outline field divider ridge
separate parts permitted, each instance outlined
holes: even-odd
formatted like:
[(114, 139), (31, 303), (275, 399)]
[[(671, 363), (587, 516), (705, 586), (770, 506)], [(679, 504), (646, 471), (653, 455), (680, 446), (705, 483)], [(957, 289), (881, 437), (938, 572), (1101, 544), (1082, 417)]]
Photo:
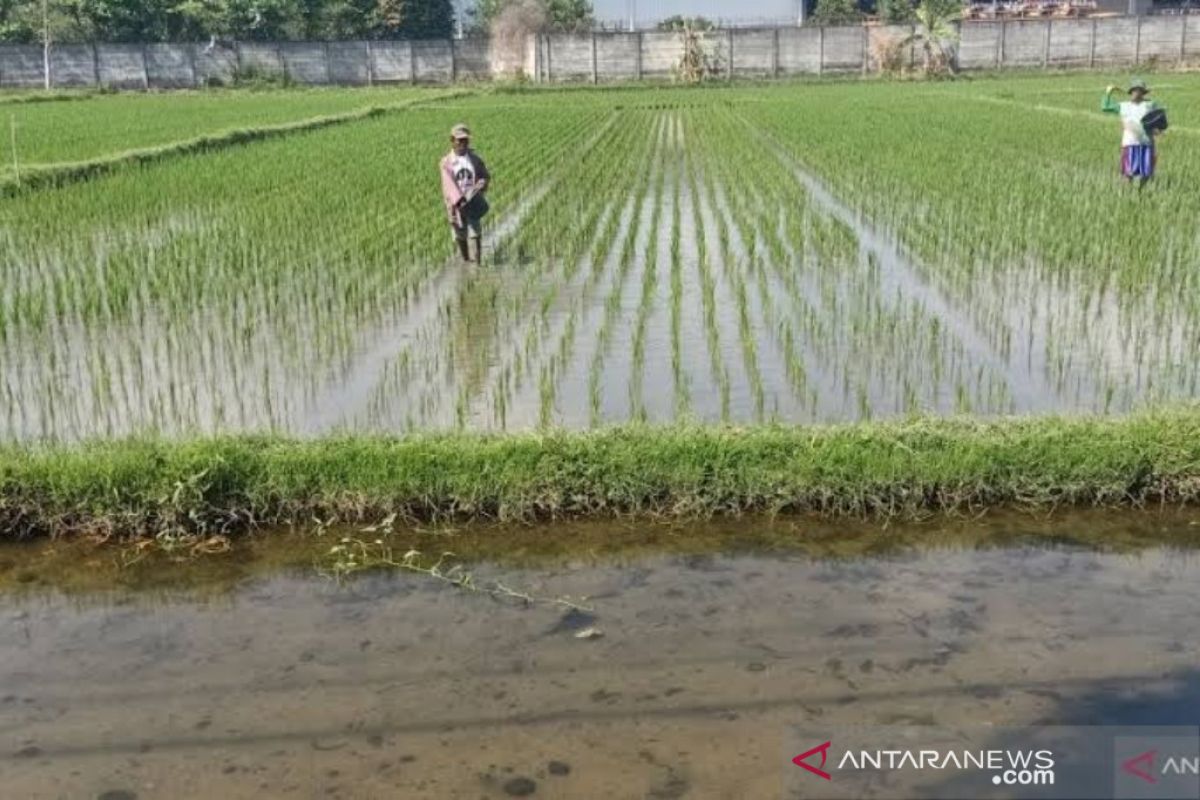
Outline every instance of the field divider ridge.
[(394, 104), (374, 105), (344, 113), (318, 116), (264, 126), (228, 129), (150, 147), (132, 149), (76, 162), (23, 164), (19, 175), (0, 181), (0, 198), (11, 197), (41, 189), (55, 188), (88, 180), (125, 169), (183, 156), (200, 154), (339, 125), (349, 124), (411, 109), (420, 105), (474, 94), (473, 90), (458, 90), (430, 97), (420, 97)]
[(821, 426), (622, 426), (587, 432), (556, 430), (519, 434), (455, 433), (301, 439), (264, 435), (173, 440), (154, 438), (92, 441), (82, 445), (0, 445), (0, 537), (12, 539), (75, 534), (127, 537), (167, 534), (230, 535), (266, 526), (307, 523), (314, 518), (352, 523), (400, 518), (409, 521), (434, 520), (540, 519), (623, 514), (686, 517), (755, 512), (808, 512), (831, 516), (919, 516), (930, 511), (975, 513), (995, 506), (1045, 511), (1069, 507), (1200, 503), (1200, 407), (1194, 404), (1119, 417), (927, 418)]

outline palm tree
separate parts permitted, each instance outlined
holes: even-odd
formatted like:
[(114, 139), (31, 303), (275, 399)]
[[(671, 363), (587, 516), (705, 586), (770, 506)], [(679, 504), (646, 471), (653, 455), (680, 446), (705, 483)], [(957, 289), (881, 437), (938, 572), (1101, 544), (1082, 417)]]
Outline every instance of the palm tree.
[(903, 40), (902, 46), (907, 47), (917, 42), (921, 43), (923, 54), (923, 71), (928, 75), (937, 75), (946, 72), (954, 73), (953, 51), (945, 46), (949, 42), (957, 42), (961, 36), (956, 24), (961, 18), (961, 6), (958, 0), (922, 0), (915, 12), (915, 19), (917, 26), (910, 35)]

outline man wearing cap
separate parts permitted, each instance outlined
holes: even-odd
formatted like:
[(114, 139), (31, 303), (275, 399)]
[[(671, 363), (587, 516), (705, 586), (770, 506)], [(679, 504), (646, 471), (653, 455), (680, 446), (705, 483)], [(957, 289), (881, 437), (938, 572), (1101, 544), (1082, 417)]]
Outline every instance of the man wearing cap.
[(458, 124), (451, 131), (451, 150), (442, 160), (440, 164), (442, 191), (454, 237), (464, 261), (480, 263), (482, 254), (482, 219), (489, 209), (484, 196), (490, 181), (490, 175), (483, 161), (470, 147), (470, 131), (466, 125)]
[(1101, 106), (1102, 112), (1118, 114), (1122, 122), (1122, 139), (1121, 172), (1128, 182), (1138, 180), (1139, 189), (1152, 178), (1156, 164), (1156, 153), (1153, 135), (1156, 131), (1147, 131), (1142, 119), (1150, 112), (1160, 107), (1147, 97), (1150, 91), (1144, 80), (1135, 79), (1128, 90), (1131, 100), (1123, 102), (1114, 102), (1113, 95), (1117, 88), (1111, 85), (1107, 87)]

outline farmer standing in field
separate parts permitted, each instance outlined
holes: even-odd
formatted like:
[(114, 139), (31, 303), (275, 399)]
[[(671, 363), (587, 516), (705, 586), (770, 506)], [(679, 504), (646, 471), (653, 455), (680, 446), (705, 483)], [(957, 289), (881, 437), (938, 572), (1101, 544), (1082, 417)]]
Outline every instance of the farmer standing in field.
[(451, 131), (451, 150), (442, 160), (440, 166), (442, 191), (454, 237), (463, 261), (480, 263), (482, 255), (482, 219), (489, 209), (485, 196), (490, 181), (490, 175), (483, 161), (470, 147), (470, 130), (466, 125), (458, 124)]
[(1153, 177), (1157, 158), (1154, 136), (1166, 128), (1165, 112), (1155, 101), (1148, 99), (1150, 90), (1144, 80), (1134, 79), (1128, 91), (1131, 100), (1123, 102), (1114, 102), (1113, 95), (1117, 90), (1116, 86), (1108, 86), (1101, 105), (1102, 112), (1119, 114), (1122, 124), (1121, 174), (1129, 182), (1138, 181), (1139, 190)]

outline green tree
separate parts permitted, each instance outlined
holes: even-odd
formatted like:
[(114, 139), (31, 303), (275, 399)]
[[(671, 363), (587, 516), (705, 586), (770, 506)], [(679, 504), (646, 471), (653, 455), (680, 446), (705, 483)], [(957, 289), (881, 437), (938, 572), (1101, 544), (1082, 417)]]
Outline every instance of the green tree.
[(915, 13), (915, 20), (918, 26), (911, 35), (903, 39), (903, 46), (920, 43), (923, 55), (923, 71), (928, 75), (937, 75), (948, 72), (954, 73), (953, 54), (953, 44), (959, 40), (961, 34), (956, 24), (961, 18), (961, 5), (955, 0), (922, 0)]
[(915, 17), (912, 0), (878, 0), (876, 11), (881, 22), (888, 24), (906, 24), (912, 22)]
[(422, 38), (449, 38), (454, 32), (454, 11), (451, 0), (378, 0), (375, 13), (376, 17), (375, 32), (380, 38), (395, 39)]
[(41, 0), (0, 0), (0, 41), (24, 43), (42, 43), (44, 35), (48, 31), (50, 41), (56, 43), (67, 43), (87, 41), (94, 37), (94, 33), (87, 19), (76, 6), (67, 6), (56, 0), (51, 0), (46, 8), (47, 14), (44, 20)]
[[(540, 14), (531, 14), (525, 15), (531, 18), (541, 16), (545, 21), (539, 32), (583, 32), (591, 29), (594, 24), (594, 10), (592, 4), (586, 0), (534, 0), (533, 4), (539, 7)], [(471, 19), (470, 28), (474, 33), (490, 33), (492, 23), (507, 9), (516, 3), (530, 4), (530, 0), (478, 0), (469, 15)]]
[(298, 26), (299, 10), (294, 0), (224, 0), (225, 8), (221, 25), (222, 30), (214, 32), (241, 40), (260, 41), (287, 40), (293, 38)]
[(552, 31), (577, 33), (591, 30), (594, 24), (593, 7), (587, 0), (547, 0), (546, 4), (548, 21), (549, 26)]
[(702, 16), (693, 16), (675, 15), (658, 22), (657, 29), (665, 32), (682, 31), (686, 29), (697, 31), (710, 31), (716, 28), (715, 23)]
[(812, 16), (814, 22), (821, 25), (839, 25), (856, 24), (861, 21), (862, 15), (857, 6), (853, 0), (817, 0), (816, 8)]
[(374, 13), (376, 4), (374, 0), (333, 0), (327, 7), (325, 21), (326, 36), (331, 39), (338, 40), (367, 38), (373, 34), (376, 20)]
[(169, 19), (172, 13), (168, 0), (60, 0), (59, 4), (65, 13), (74, 20), (84, 38), (97, 41), (124, 42), (160, 41), (169, 38), (170, 30)]
[(226, 24), (226, 11), (223, 0), (183, 0), (172, 7), (170, 16), (171, 34), (170, 39), (176, 41), (201, 41), (213, 35), (227, 35)]

